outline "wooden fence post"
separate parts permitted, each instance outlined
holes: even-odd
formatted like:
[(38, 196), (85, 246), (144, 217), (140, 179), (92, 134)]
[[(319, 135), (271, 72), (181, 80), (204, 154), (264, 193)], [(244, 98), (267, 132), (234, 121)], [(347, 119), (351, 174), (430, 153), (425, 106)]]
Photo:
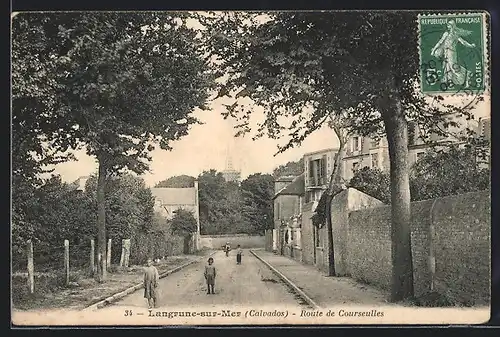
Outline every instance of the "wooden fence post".
[(97, 258), (96, 275), (98, 280), (101, 281), (102, 281), (101, 272), (102, 265), (101, 263), (101, 259), (102, 257), (100, 251), (97, 251)]
[(33, 250), (33, 245), (31, 240), (27, 240), (27, 257), (28, 281), (28, 285), (30, 293), (33, 294), (34, 292), (34, 271)]
[(126, 239), (125, 242), (124, 246), (125, 246), (124, 266), (127, 267), (129, 267), (130, 248), (130, 239)]
[(111, 265), (111, 251), (112, 239), (108, 239), (108, 244), (107, 257), (106, 261), (107, 269), (109, 272)]
[(122, 239), (122, 245), (120, 261), (120, 266), (121, 268), (124, 264), (125, 252), (125, 239)]
[(90, 275), (94, 275), (95, 271), (95, 243), (94, 239), (91, 239), (90, 242), (91, 247), (90, 248)]
[(64, 257), (65, 273), (66, 285), (70, 284), (69, 283), (70, 276), (69, 263), (69, 240), (64, 240)]

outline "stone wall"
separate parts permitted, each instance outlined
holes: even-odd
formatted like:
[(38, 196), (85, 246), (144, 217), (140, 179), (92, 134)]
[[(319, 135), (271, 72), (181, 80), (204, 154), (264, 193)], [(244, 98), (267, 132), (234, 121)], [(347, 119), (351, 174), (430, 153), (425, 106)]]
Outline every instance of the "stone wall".
[(448, 296), (454, 300), (472, 304), (480, 304), (489, 303), (490, 299), (491, 282), (491, 200), (490, 191), (475, 193), (470, 193), (439, 200), (434, 209), (434, 234), (435, 276), (434, 285), (436, 290), (440, 292), (446, 291)]
[(267, 229), (269, 230), (265, 230), (265, 250), (271, 252), (273, 251), (273, 230), (271, 229)]
[(312, 205), (308, 205), (308, 209), (302, 212), (302, 217), (301, 238), (302, 258), (302, 262), (309, 265), (314, 265), (314, 248), (315, 250), (313, 227), (312, 221), (311, 219), (312, 213), (310, 209)]
[(243, 248), (265, 248), (265, 236), (253, 235), (237, 234), (232, 235), (201, 235), (200, 244), (202, 248), (204, 247), (212, 249), (220, 249), (227, 242), (229, 242), (232, 248), (236, 248), (238, 244)]
[[(411, 208), (411, 232), (415, 295), (419, 297), (433, 291), (443, 294), (456, 303), (479, 304), (489, 303), (490, 293), (490, 260), (491, 200), (489, 190), (412, 203)], [(391, 282), (391, 210), (389, 205), (351, 212), (349, 216), (348, 243), (348, 262), (351, 277), (389, 290)]]
[[(334, 249), (335, 271), (337, 276), (345, 276), (349, 275), (347, 256), (349, 251), (348, 242), (348, 217), (349, 211), (370, 207), (382, 204), (382, 202), (353, 188), (350, 188), (341, 192), (334, 197), (331, 204), (332, 226), (334, 242)], [(312, 214), (307, 204), (302, 217), (302, 261), (307, 264), (312, 264), (325, 273), (329, 273), (329, 262), (328, 230), (326, 224), (321, 228), (317, 229), (319, 237), (319, 243), (316, 247), (314, 240), (314, 230), (311, 218)]]

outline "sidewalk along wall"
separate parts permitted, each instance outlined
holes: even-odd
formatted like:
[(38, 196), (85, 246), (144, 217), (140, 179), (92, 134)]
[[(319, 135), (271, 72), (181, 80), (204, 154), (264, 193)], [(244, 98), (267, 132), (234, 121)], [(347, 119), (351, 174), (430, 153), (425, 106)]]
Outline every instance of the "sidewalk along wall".
[[(415, 297), (421, 297), (434, 291), (445, 296), (454, 303), (471, 304), (479, 304), (488, 303), (490, 299), (490, 249), (491, 203), (489, 190), (411, 203), (411, 227), (412, 251)], [(378, 286), (389, 291), (391, 282), (391, 239), (390, 235), (391, 217), (390, 205), (363, 210), (354, 211), (349, 214), (348, 245), (348, 265), (353, 278)]]
[(243, 248), (265, 248), (265, 236), (255, 235), (237, 234), (232, 235), (201, 235), (200, 240), (200, 246), (212, 249), (219, 249), (228, 242), (229, 242), (232, 248), (236, 248), (238, 244)]

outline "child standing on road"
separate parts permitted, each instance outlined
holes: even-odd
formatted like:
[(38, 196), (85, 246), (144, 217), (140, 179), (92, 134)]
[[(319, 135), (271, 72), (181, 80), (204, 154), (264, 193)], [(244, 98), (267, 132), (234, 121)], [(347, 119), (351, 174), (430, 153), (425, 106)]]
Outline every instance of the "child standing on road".
[(237, 264), (241, 264), (242, 252), (242, 250), (239, 244), (237, 247), (237, 253), (236, 258)]
[(144, 298), (146, 298), (148, 302), (148, 309), (156, 308), (158, 294), (157, 290), (159, 281), (159, 274), (157, 268), (153, 265), (153, 261), (150, 257), (147, 261), (147, 266), (144, 272), (144, 284), (143, 282), (144, 290)]
[(214, 260), (211, 256), (208, 260), (208, 265), (205, 266), (204, 276), (206, 280), (207, 284), (207, 294), (215, 294), (214, 291), (216, 272), (215, 266), (213, 264)]

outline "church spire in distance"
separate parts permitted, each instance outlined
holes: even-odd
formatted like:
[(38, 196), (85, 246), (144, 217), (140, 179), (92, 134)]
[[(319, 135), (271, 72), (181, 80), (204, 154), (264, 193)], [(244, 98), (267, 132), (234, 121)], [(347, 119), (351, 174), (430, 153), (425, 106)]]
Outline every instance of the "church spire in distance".
[(226, 166), (224, 171), (222, 172), (225, 179), (227, 181), (239, 182), (240, 178), (240, 172), (234, 169), (232, 157), (228, 144), (226, 155)]

